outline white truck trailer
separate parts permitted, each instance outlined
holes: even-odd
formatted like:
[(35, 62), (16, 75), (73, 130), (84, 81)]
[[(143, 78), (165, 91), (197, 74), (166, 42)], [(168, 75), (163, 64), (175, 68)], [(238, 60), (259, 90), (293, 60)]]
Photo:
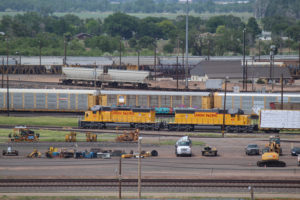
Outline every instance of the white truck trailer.
[(266, 110), (262, 109), (264, 110), (260, 110), (260, 115), (259, 128), (262, 130), (274, 129), (278, 130), (285, 129), (300, 129), (300, 110)]

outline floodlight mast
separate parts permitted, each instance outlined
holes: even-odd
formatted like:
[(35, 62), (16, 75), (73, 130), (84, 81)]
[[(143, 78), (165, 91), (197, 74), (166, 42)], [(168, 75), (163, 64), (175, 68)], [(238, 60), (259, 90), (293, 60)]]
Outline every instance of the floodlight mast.
[(189, 7), (188, 2), (192, 0), (186, 0), (186, 52), (185, 67), (185, 88), (188, 89), (188, 19)]
[(188, 89), (188, 20), (189, 6), (189, 2), (193, 1), (191, 0), (179, 0), (179, 2), (185, 2), (186, 4), (186, 42), (185, 40), (186, 44), (185, 51), (186, 49), (185, 55), (186, 53), (185, 62), (185, 88)]

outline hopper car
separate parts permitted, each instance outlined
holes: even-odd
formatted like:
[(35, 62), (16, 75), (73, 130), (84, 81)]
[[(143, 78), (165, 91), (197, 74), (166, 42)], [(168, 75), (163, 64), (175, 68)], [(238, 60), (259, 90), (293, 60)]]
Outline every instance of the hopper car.
[(113, 87), (124, 86), (122, 85), (128, 84), (135, 87), (141, 88), (147, 88), (148, 86), (147, 80), (151, 72), (145, 71), (128, 70), (110, 69), (106, 68), (108, 67), (98, 68), (94, 68), (72, 67), (62, 67), (62, 76), (61, 80), (62, 84), (71, 85), (85, 84), (101, 86), (103, 84), (108, 84), (108, 86)]

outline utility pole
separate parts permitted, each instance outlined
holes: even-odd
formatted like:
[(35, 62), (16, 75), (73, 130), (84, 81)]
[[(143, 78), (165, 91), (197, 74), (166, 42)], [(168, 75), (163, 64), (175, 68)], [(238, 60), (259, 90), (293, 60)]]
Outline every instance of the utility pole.
[(141, 199), (141, 143), (142, 137), (139, 137), (138, 140), (138, 149), (139, 153), (138, 162), (138, 198)]
[(122, 40), (120, 37), (119, 50), (120, 48), (119, 57), (119, 62), (120, 60), (119, 65), (119, 70), (121, 67), (121, 58), (122, 54), (121, 56), (122, 49), (121, 44)]
[(283, 110), (283, 74), (281, 74), (281, 110)]
[(139, 50), (137, 51), (138, 55), (138, 71), (140, 67), (139, 68), (140, 64), (140, 54)]
[(41, 40), (39, 40), (39, 65), (41, 69), (41, 49), (42, 47)]
[(178, 55), (176, 58), (176, 87), (178, 92), (179, 83), (178, 82), (178, 63), (179, 65), (178, 60)]
[(209, 62), (210, 58), (210, 37), (208, 40), (208, 58), (207, 58)]
[(156, 40), (155, 38), (154, 51), (154, 64), (155, 78), (155, 86), (156, 84)]
[(97, 80), (96, 82), (97, 78), (97, 73), (96, 69), (97, 69), (96, 63), (95, 62), (94, 69), (94, 88), (96, 91), (96, 87), (97, 83), (96, 84)]
[(122, 190), (121, 186), (122, 188), (122, 158), (120, 155), (119, 164), (119, 199), (123, 198), (122, 197), (121, 194)]
[(225, 78), (225, 84), (224, 93), (224, 97), (223, 112), (223, 117), (222, 132), (222, 136), (224, 139), (225, 125), (225, 118), (226, 104), (226, 100), (227, 86), (227, 81), (229, 77), (227, 75)]
[(9, 65), (8, 61), (9, 55), (9, 49), (8, 42), (8, 38), (6, 38), (7, 56), (7, 71), (6, 69), (7, 75), (7, 116), (11, 115), (10, 114), (9, 110), (10, 108), (9, 93), (9, 74), (8, 76), (9, 70), (8, 71)]
[(63, 64), (66, 65), (66, 59), (67, 49), (66, 44), (67, 44), (66, 40), (66, 36), (64, 36), (64, 60)]
[(260, 58), (261, 50), (260, 51), (261, 40), (259, 38), (259, 60), (260, 62)]
[(189, 0), (186, 0), (186, 55), (185, 66), (186, 64), (185, 69), (185, 88), (188, 89), (188, 19), (189, 7), (189, 3), (188, 5)]
[(271, 45), (270, 50), (270, 78), (272, 86), (272, 92), (274, 87), (273, 81), (274, 65), (274, 58), (276, 47), (275, 45)]
[(247, 73), (248, 69), (248, 63), (246, 60), (245, 73), (245, 88), (247, 93), (247, 83), (248, 79), (247, 81), (248, 77)]
[(243, 31), (243, 91), (245, 88), (245, 36), (246, 28), (244, 28)]
[(2, 57), (2, 72), (1, 70), (2, 74), (2, 88), (4, 88), (4, 57)]

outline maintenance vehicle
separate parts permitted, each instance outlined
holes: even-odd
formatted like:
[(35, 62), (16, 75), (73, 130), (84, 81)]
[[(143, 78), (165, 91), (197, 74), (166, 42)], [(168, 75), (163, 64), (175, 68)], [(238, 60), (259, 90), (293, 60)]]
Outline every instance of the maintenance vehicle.
[(175, 147), (175, 154), (177, 157), (180, 156), (187, 156), (191, 157), (192, 156), (192, 152), (191, 145), (192, 147), (192, 142), (188, 136), (183, 136), (185, 137), (182, 137), (176, 142)]
[(15, 150), (11, 148), (13, 147), (9, 146), (8, 145), (7, 150), (3, 150), (2, 153), (3, 156), (18, 156), (19, 152), (16, 150)]
[(202, 156), (217, 156), (217, 152), (218, 152), (216, 148), (217, 147), (205, 146), (201, 152), (202, 152)]

